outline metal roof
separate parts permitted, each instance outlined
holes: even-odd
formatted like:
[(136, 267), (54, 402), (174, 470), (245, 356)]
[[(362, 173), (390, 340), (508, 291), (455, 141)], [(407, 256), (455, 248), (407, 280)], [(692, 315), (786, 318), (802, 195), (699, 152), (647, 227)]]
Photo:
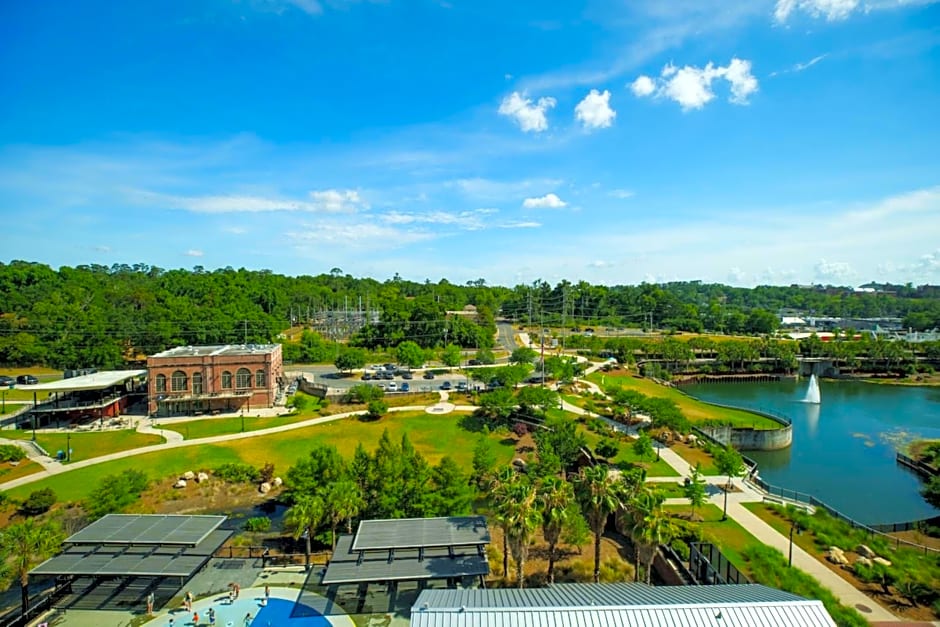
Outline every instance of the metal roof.
[(640, 583), (572, 584), (557, 584), (544, 588), (512, 589), (437, 589), (423, 591), (416, 602), (416, 608), (426, 605), (431, 608), (457, 608), (462, 607), (486, 609), (547, 607), (556, 608), (568, 608), (634, 605), (660, 605), (726, 603), (770, 603), (806, 600), (800, 596), (758, 584), (694, 586), (650, 586)]
[(568, 609), (533, 608), (469, 609), (427, 610), (415, 607), (411, 614), (411, 627), (836, 627), (820, 601), (792, 601), (782, 603), (744, 604), (731, 603), (688, 606), (626, 606), (619, 608), (590, 608)]
[(225, 516), (150, 515), (108, 514), (65, 540), (65, 544), (109, 544), (168, 545), (196, 547), (224, 522)]
[(119, 384), (128, 379), (142, 376), (147, 374), (147, 370), (117, 370), (113, 371), (104, 371), (66, 379), (32, 385), (16, 385), (17, 389), (26, 391), (67, 392), (105, 389)]
[(480, 547), (473, 546), (448, 548), (442, 547), (364, 551), (353, 551), (353, 536), (345, 535), (339, 537), (331, 559), (322, 578), (322, 585), (328, 585), (386, 581), (410, 581), (484, 575), (489, 574), (489, 566), (485, 554)]
[(190, 577), (204, 565), (233, 532), (216, 530), (209, 533), (197, 545), (182, 547), (175, 545), (146, 546), (89, 544), (69, 546), (60, 554), (49, 559), (30, 571), (30, 576), (56, 576), (60, 575), (102, 577)]
[(491, 541), (485, 517), (481, 516), (453, 517), (401, 519), (365, 520), (360, 522), (352, 547), (353, 551), (406, 548), (486, 545)]
[(219, 345), (197, 346), (181, 346), (169, 349), (150, 356), (150, 358), (188, 357), (248, 355), (272, 353), (280, 346), (276, 344), (247, 344), (243, 345)]

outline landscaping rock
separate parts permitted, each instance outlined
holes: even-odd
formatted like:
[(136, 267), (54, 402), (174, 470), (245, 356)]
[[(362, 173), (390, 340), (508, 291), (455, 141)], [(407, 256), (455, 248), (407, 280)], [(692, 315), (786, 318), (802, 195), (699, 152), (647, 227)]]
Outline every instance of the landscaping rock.
[(181, 478), (175, 483), (173, 487), (176, 488), (186, 488), (187, 486), (187, 482), (186, 480)]
[(284, 484), (283, 483), (282, 479), (279, 477), (274, 477), (272, 481), (273, 488), (277, 488)]
[(272, 488), (271, 484), (267, 482), (262, 482), (259, 487), (259, 491), (263, 494), (269, 493)]
[(876, 555), (875, 552), (866, 545), (860, 544), (856, 549), (856, 553), (863, 557), (871, 559), (877, 556)]
[(191, 481), (195, 479), (195, 473), (192, 471), (188, 471), (183, 474), (182, 478), (186, 480), (187, 481)]
[(866, 557), (858, 557), (855, 562), (855, 566), (862, 566), (870, 568), (872, 565), (872, 560)]
[(832, 546), (826, 554), (826, 559), (832, 563), (839, 565), (845, 565), (849, 563), (847, 558), (846, 558), (842, 549)]
[(201, 483), (209, 480), (209, 476), (207, 473), (203, 472), (199, 472), (196, 477), (196, 482)]
[(879, 564), (885, 567), (890, 567), (892, 564), (892, 562), (882, 557), (876, 556), (871, 561), (876, 564)]
[(689, 434), (686, 438), (687, 443), (691, 445), (693, 445), (697, 442), (698, 438), (695, 434)]

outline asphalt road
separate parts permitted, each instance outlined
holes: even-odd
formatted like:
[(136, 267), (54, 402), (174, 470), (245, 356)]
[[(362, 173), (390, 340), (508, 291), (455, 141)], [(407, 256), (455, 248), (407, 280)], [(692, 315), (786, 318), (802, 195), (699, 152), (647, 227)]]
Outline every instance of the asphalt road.
[(501, 346), (510, 353), (516, 349), (517, 345), (514, 339), (514, 331), (511, 323), (505, 322), (497, 322), (498, 339)]

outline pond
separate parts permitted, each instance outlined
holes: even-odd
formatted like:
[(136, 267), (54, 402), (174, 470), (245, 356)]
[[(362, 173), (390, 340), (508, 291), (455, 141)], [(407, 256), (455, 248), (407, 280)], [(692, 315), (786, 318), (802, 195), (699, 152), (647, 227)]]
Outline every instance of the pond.
[(759, 475), (771, 484), (812, 494), (838, 510), (864, 523), (887, 523), (924, 519), (940, 514), (919, 495), (921, 483), (915, 474), (896, 463), (895, 454), (914, 438), (940, 438), (940, 388), (883, 385), (854, 381), (819, 381), (821, 404), (803, 403), (810, 381), (803, 379), (797, 382), (701, 384), (684, 388), (686, 392), (701, 399), (745, 407), (763, 408), (782, 413), (793, 420), (793, 445), (788, 449), (770, 452), (745, 452), (759, 463)]

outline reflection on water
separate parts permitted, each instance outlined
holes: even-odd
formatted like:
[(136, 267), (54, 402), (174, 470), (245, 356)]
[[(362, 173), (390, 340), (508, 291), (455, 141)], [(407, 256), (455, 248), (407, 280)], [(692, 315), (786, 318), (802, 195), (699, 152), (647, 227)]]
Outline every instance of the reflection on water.
[(793, 420), (793, 445), (785, 451), (746, 452), (759, 463), (761, 477), (772, 484), (812, 494), (847, 514), (869, 523), (895, 522), (928, 518), (939, 513), (919, 496), (920, 482), (896, 463), (895, 454), (910, 438), (940, 438), (940, 389), (878, 385), (860, 382), (821, 380), (821, 405), (801, 403), (806, 391), (806, 380), (800, 382), (709, 384), (690, 386), (687, 391), (703, 399), (747, 407), (762, 407), (785, 414)]

